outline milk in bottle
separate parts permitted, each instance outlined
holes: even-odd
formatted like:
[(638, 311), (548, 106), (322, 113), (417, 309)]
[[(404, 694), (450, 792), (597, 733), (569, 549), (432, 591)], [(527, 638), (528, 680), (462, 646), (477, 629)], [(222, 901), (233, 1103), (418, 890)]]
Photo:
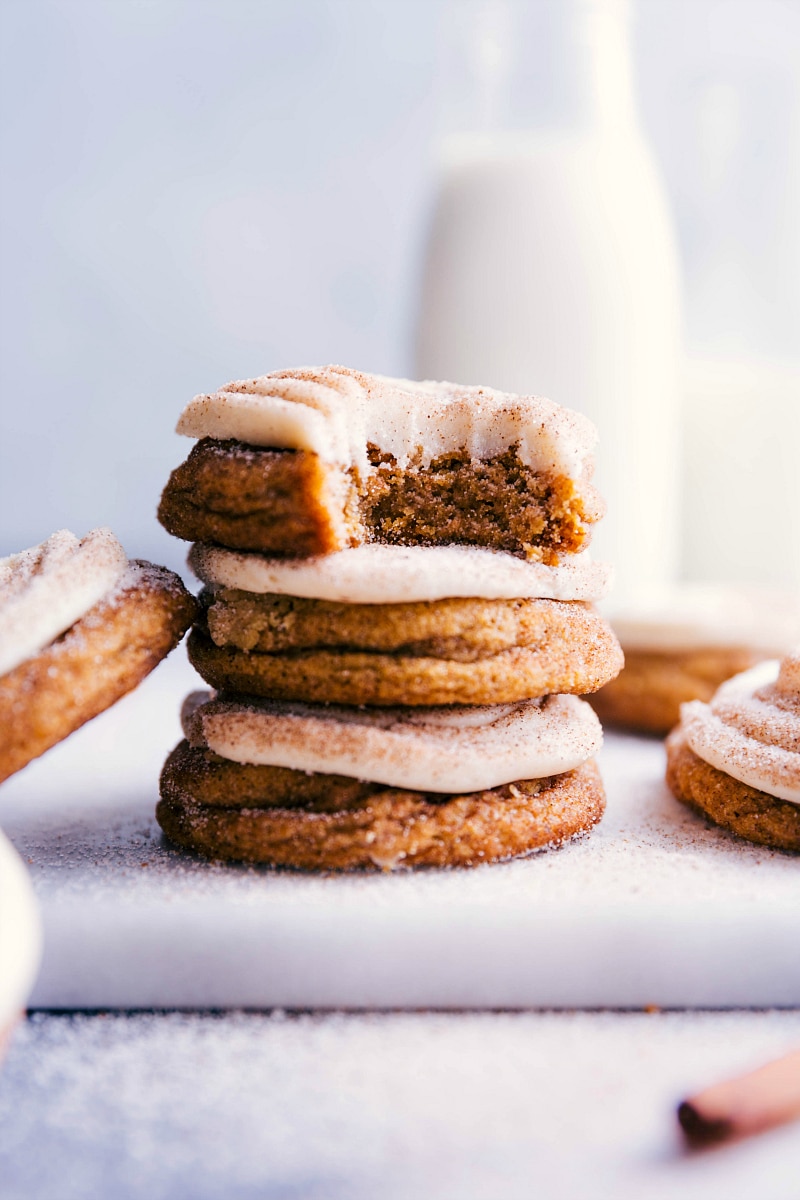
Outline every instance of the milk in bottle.
[[(624, 0), (567, 0), (551, 9), (560, 26), (561, 112), (544, 127), (512, 128), (513, 120), (497, 120), (498, 103), (484, 105), (484, 127), (449, 134), (443, 141), (438, 195), (428, 242), (417, 331), (416, 374), (421, 377), (485, 384), (510, 391), (537, 392), (586, 413), (599, 428), (598, 484), (609, 508), (593, 542), (592, 553), (616, 564), (618, 599), (673, 580), (677, 567), (680, 356), (679, 277), (675, 234), (656, 167), (638, 122), (632, 87), (628, 11)], [(471, 9), (478, 39), (476, 88), (486, 87), (487, 61), (495, 94), (518, 73), (553, 69), (524, 38), (525, 7), (511, 4)], [(492, 42), (492, 13), (502, 34)]]

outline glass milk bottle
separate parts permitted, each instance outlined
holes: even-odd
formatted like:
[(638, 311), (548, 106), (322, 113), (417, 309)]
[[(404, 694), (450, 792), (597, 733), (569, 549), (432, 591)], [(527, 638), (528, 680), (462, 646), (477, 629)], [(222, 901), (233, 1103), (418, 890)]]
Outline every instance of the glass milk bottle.
[[(678, 413), (680, 385), (680, 296), (676, 239), (657, 169), (637, 119), (632, 80), (628, 5), (622, 0), (564, 0), (556, 5), (463, 5), (471, 20), (464, 66), (477, 98), (467, 130), (443, 138), (438, 196), (428, 241), (417, 330), (416, 375), (544, 395), (587, 414), (600, 430), (597, 481), (609, 511), (593, 540), (592, 553), (615, 563), (617, 599), (674, 581), (678, 548)], [(525, 76), (539, 71), (552, 81), (547, 127), (517, 128), (510, 114)], [(551, 27), (526, 38), (532, 19), (549, 16)]]

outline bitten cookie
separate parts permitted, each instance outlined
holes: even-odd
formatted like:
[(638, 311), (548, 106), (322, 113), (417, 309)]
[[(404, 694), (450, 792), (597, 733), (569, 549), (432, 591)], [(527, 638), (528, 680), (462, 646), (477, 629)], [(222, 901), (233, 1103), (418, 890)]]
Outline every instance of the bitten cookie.
[(280, 371), (227, 385), (216, 393), (194, 397), (181, 416), (177, 432), (200, 439), (185, 463), (174, 470), (161, 499), (158, 519), (175, 536), (290, 557), (324, 554), (367, 541), (430, 546), (458, 543), (492, 547), (551, 565), (585, 548), (603, 507), (591, 482), (594, 429), (586, 419), (543, 398), (502, 393), (492, 389), (385, 378), (337, 366)]
[(135, 560), (130, 562), (109, 530), (99, 529), (80, 541), (67, 531), (58, 532), (40, 546), (0, 561), (0, 727), (4, 731), (0, 745), (0, 782), (130, 692), (177, 645), (196, 614), (196, 603), (175, 574), (159, 566)]
[(667, 740), (667, 782), (676, 797), (718, 825), (747, 840), (778, 849), (800, 851), (800, 655), (789, 656), (782, 664), (768, 661), (723, 683), (709, 704), (695, 701), (682, 706), (680, 723)]

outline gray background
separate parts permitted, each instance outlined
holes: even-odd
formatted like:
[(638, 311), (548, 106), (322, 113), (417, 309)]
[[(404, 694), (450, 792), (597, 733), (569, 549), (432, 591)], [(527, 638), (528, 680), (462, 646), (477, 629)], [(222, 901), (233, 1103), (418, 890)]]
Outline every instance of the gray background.
[[(154, 507), (168, 473), (189, 447), (171, 431), (185, 399), (229, 380), (289, 365), (337, 361), (390, 373), (409, 372), (419, 270), (435, 183), (435, 149), (447, 104), (443, 49), (459, 4), (340, 0), (218, 0), (5, 0), (1, 8), (2, 309), (0, 359), (0, 554), (35, 543), (62, 525), (79, 533), (108, 522), (133, 553), (180, 565), (184, 551), (155, 524)], [(686, 325), (689, 348), (789, 356), (797, 353), (800, 261), (795, 220), (800, 122), (795, 64), (800, 54), (800, 5), (792, 0), (642, 0), (636, 7), (635, 46), (642, 115), (662, 167), (681, 241), (686, 281)], [(547, 30), (531, 54), (531, 117), (547, 119)], [(541, 2), (543, 29), (553, 12)]]

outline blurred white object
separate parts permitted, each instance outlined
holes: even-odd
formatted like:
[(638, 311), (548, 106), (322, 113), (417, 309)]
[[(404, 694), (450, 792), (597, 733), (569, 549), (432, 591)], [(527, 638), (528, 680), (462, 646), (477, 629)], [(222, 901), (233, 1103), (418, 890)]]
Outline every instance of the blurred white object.
[(472, 8), (473, 80), (481, 101), (470, 132), (450, 135), (443, 143), (441, 182), (427, 253), (418, 328), (416, 375), (547, 395), (590, 416), (599, 428), (598, 483), (608, 502), (608, 515), (592, 542), (594, 555), (614, 562), (618, 595), (634, 595), (639, 587), (671, 583), (676, 576), (678, 548), (678, 426), (681, 371), (679, 271), (674, 231), (655, 164), (638, 122), (632, 86), (628, 6), (624, 0), (572, 0), (555, 8), (561, 19), (562, 51), (556, 66), (569, 111), (567, 123), (551, 121), (551, 129), (512, 131), (502, 96), (519, 74), (554, 70), (519, 32), (530, 14), (525, 7), (497, 4)]
[(690, 579), (785, 587), (800, 590), (800, 381), (800, 366), (755, 359), (706, 359), (689, 360), (686, 379), (685, 474), (686, 521), (684, 535), (684, 566)]
[(41, 931), (38, 911), (29, 877), (21, 860), (4, 835), (0, 831), (0, 1058), (11, 1029), (24, 1008), (38, 971), (41, 954)]
[(633, 603), (609, 605), (606, 612), (624, 650), (660, 653), (685, 653), (713, 648), (726, 648), (750, 651), (764, 658), (782, 657), (800, 645), (800, 594), (790, 590), (729, 586), (718, 584), (683, 583), (670, 588), (642, 591)]

